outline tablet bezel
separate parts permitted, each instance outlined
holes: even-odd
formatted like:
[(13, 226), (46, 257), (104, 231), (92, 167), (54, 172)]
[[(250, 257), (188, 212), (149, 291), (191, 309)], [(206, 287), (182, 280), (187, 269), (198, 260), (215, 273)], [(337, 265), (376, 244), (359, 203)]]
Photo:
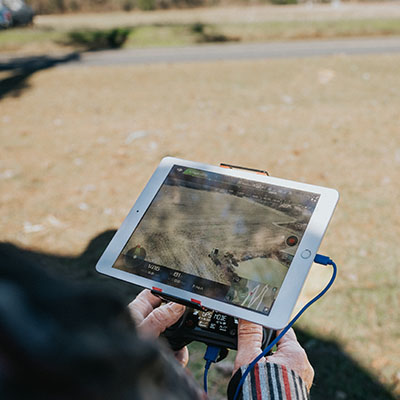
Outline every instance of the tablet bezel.
[[(314, 259), (337, 203), (339, 196), (338, 192), (333, 189), (272, 177), (243, 170), (229, 169), (171, 157), (167, 157), (162, 160), (127, 216), (114, 236), (96, 265), (96, 270), (103, 274), (129, 282), (150, 289), (156, 288), (163, 293), (183, 300), (187, 302), (193, 302), (207, 308), (215, 310), (275, 329), (279, 329), (285, 326), (289, 320)], [(320, 195), (318, 202), (296, 251), (295, 255), (269, 315), (216, 300), (155, 281), (114, 268), (114, 263), (139, 223), (174, 165), (197, 169), (274, 185), (315, 193)], [(309, 257), (303, 258), (305, 250), (309, 250)]]

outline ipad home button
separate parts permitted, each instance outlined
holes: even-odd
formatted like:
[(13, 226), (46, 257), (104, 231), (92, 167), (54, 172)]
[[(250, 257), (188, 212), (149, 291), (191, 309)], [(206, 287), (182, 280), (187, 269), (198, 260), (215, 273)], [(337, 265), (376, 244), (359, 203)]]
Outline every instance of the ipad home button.
[(311, 255), (311, 251), (308, 249), (305, 250), (301, 253), (301, 257), (304, 259), (308, 259)]

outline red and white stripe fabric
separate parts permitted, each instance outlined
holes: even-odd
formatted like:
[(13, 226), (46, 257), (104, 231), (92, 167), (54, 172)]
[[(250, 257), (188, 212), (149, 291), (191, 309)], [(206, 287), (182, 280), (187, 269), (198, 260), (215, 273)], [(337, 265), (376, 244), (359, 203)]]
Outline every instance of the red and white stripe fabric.
[[(286, 368), (285, 366), (267, 362), (259, 362), (247, 376), (242, 387), (240, 399), (245, 400), (310, 400), (308, 391), (302, 379), (293, 371)], [(248, 366), (242, 366), (231, 380), (228, 391), (228, 398), (234, 398), (230, 395), (234, 393), (242, 375)]]

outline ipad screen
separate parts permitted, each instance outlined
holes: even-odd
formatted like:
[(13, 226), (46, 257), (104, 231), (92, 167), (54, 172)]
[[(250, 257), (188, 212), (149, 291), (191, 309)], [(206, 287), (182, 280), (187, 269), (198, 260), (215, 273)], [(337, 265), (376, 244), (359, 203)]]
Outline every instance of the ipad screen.
[(320, 196), (318, 194), (181, 166), (175, 164), (112, 267), (201, 295), (263, 313), (269, 314)]

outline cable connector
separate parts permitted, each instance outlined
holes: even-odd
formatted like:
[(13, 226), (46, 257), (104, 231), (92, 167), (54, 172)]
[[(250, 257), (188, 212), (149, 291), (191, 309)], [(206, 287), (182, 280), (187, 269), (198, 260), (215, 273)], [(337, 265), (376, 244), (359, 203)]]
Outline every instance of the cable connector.
[(208, 371), (211, 365), (211, 364), (216, 362), (219, 356), (221, 349), (220, 347), (214, 346), (209, 345), (204, 356), (204, 360), (206, 361), (204, 373), (204, 389), (207, 394), (207, 379)]
[(220, 347), (208, 345), (207, 348), (206, 352), (204, 356), (204, 360), (211, 365), (211, 363), (215, 363), (217, 360), (221, 349), (220, 348)]
[(315, 259), (314, 257), (314, 262), (319, 264), (322, 265), (332, 265), (332, 260), (327, 256), (322, 255), (320, 254), (316, 254)]

